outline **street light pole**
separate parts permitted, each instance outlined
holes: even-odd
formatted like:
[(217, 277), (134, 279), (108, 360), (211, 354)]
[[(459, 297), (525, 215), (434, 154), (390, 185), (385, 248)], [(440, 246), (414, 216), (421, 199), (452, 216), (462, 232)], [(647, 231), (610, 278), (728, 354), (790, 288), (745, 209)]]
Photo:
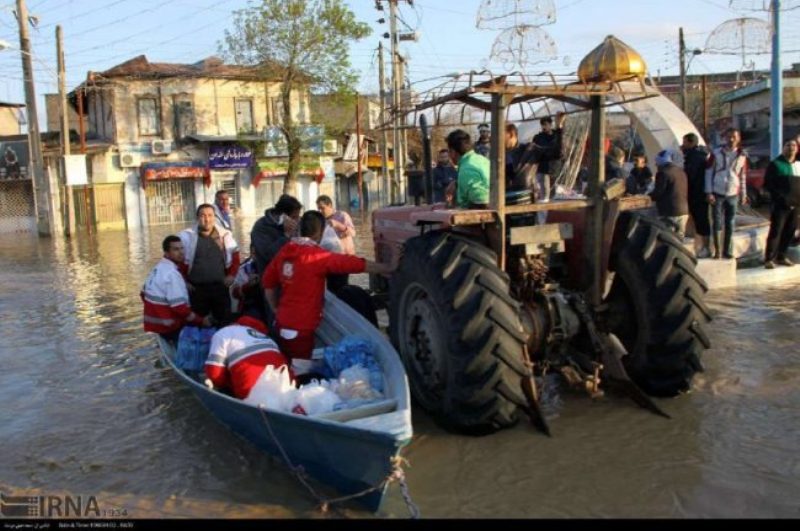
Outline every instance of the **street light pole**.
[(773, 26), (772, 31), (771, 99), (770, 134), (770, 153), (772, 158), (776, 157), (782, 152), (783, 134), (783, 82), (782, 67), (780, 53), (781, 48), (780, 29), (780, 16), (781, 4), (780, 0), (771, 0), (771, 6), (772, 22)]
[(29, 149), (30, 153), (29, 171), (32, 171), (32, 178), (35, 190), (35, 202), (37, 217), (37, 229), (40, 236), (51, 236), (52, 224), (51, 220), (52, 212), (49, 205), (51, 195), (49, 181), (45, 173), (38, 119), (31, 53), (31, 48), (28, 30), (28, 13), (25, 0), (16, 0), (20, 39), (20, 45), (28, 124)]
[(679, 54), (680, 76), (680, 85), (681, 109), (685, 115), (687, 110), (686, 77), (686, 49), (684, 37), (684, 31), (682, 27), (679, 30)]

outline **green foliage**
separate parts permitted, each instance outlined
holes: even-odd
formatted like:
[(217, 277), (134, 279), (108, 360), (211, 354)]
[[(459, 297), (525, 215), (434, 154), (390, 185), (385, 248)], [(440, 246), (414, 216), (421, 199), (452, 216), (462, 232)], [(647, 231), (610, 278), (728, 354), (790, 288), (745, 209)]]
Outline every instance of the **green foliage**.
[(285, 192), (292, 193), (299, 168), (302, 143), (291, 115), (290, 93), (299, 88), (321, 89), (344, 94), (352, 92), (358, 78), (349, 61), (349, 42), (365, 38), (372, 32), (368, 25), (359, 21), (342, 0), (261, 0), (234, 12), (233, 30), (226, 30), (221, 50), (226, 58), (237, 64), (258, 67), (265, 74), (282, 80), (281, 95), (283, 117), (281, 126), (287, 142), (289, 154), (288, 174), (284, 186)]
[(310, 85), (330, 91), (351, 91), (357, 80), (349, 59), (349, 42), (367, 37), (372, 32), (367, 24), (357, 21), (353, 12), (340, 0), (262, 0), (247, 8), (235, 11), (233, 29), (225, 31), (223, 53), (238, 64), (263, 67), (267, 72), (279, 74), (284, 81), (293, 82), (308, 76), (312, 79)]

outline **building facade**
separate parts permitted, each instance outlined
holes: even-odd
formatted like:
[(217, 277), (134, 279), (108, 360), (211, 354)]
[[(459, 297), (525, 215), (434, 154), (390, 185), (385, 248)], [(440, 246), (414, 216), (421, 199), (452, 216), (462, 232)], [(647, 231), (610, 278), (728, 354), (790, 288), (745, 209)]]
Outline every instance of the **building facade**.
[[(78, 129), (85, 128), (88, 184), (74, 187), (77, 224), (93, 224), (100, 228), (120, 228), (137, 229), (158, 224), (183, 224), (194, 221), (196, 206), (213, 201), (216, 190), (225, 189), (230, 193), (237, 216), (257, 216), (276, 201), (282, 191), (286, 165), (279, 127), (282, 115), (280, 69), (264, 70), (226, 64), (214, 57), (190, 65), (149, 62), (145, 56), (140, 56), (101, 73), (90, 73), (86, 81), (69, 95), (71, 106), (78, 111)], [(307, 85), (291, 93), (291, 112), (296, 123), (308, 126), (311, 120)], [(296, 195), (314, 200), (319, 192), (320, 162), (318, 153), (313, 168), (300, 177)], [(49, 167), (58, 172), (58, 151), (46, 151)], [(80, 153), (81, 145), (73, 145), (72, 153)], [(261, 170), (264, 165), (272, 166), (270, 172)], [(63, 176), (59, 184), (63, 194)], [(58, 122), (48, 117), (48, 124)]]

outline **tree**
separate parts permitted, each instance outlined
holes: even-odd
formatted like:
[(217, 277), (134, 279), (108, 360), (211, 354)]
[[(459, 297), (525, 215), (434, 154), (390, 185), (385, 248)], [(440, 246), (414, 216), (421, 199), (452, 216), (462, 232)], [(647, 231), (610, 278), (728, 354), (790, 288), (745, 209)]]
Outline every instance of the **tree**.
[(280, 126), (288, 147), (289, 160), (287, 176), (284, 182), (284, 193), (293, 194), (299, 169), (302, 144), (298, 129), (291, 112), (291, 93), (299, 88), (308, 86), (341, 93), (351, 92), (358, 78), (349, 61), (349, 43), (369, 35), (372, 31), (367, 24), (357, 21), (353, 12), (340, 0), (262, 0), (246, 8), (235, 11), (233, 29), (226, 30), (222, 52), (238, 64), (256, 67), (266, 75), (279, 75), (281, 82), (282, 121)]

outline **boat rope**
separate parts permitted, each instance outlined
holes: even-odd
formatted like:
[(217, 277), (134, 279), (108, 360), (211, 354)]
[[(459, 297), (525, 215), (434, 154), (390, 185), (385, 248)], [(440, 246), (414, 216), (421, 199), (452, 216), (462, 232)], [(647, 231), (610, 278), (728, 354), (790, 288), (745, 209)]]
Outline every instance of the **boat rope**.
[(400, 456), (394, 456), (391, 460), (392, 470), (378, 485), (353, 494), (336, 498), (327, 498), (318, 493), (309, 482), (309, 476), (301, 465), (294, 465), (279, 440), (272, 428), (264, 408), (260, 404), (258, 409), (269, 436), (278, 448), (284, 461), (292, 473), (297, 479), (317, 501), (319, 510), (326, 514), (332, 505), (342, 503), (383, 489), (395, 481), (399, 484), (402, 496), (412, 519), (419, 519), (420, 511), (411, 498), (405, 476), (403, 465), (411, 467), (406, 459)]

